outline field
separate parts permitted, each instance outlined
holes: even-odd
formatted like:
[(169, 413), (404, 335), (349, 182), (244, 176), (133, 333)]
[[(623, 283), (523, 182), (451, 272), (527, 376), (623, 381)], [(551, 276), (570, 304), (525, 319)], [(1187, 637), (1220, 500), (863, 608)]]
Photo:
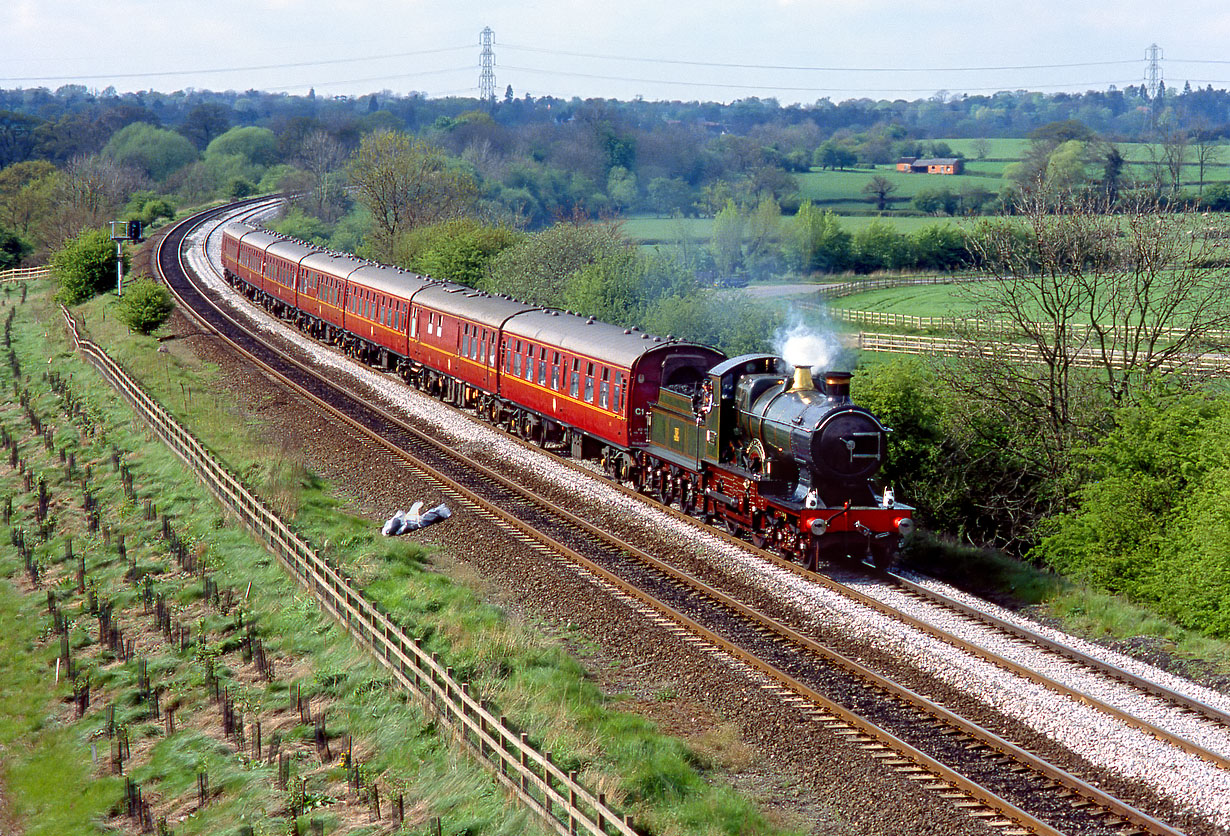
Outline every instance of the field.
[[(712, 218), (660, 218), (643, 216), (622, 219), (622, 228), (631, 239), (643, 245), (671, 245), (683, 238), (691, 242), (708, 242), (712, 234)], [(909, 234), (923, 228), (938, 224), (961, 225), (964, 221), (960, 219), (913, 215), (899, 215), (889, 211), (880, 216), (870, 215), (849, 215), (840, 217), (842, 228), (853, 234), (876, 221), (887, 223), (901, 233)], [(785, 216), (782, 224), (789, 224), (793, 218)]]
[(974, 307), (968, 296), (966, 286), (958, 284), (911, 286), (876, 290), (845, 297), (832, 301), (829, 306), (851, 310), (870, 311), (922, 317), (960, 317), (972, 314)]
[(843, 171), (813, 171), (797, 176), (802, 197), (824, 205), (839, 204), (865, 211), (873, 206), (861, 189), (875, 176), (882, 176), (897, 187), (890, 197), (897, 203), (907, 202), (923, 190), (946, 187), (954, 191), (962, 191), (976, 185), (995, 193), (999, 188), (1002, 172), (992, 172), (992, 164), (982, 164), (984, 172), (972, 172), (959, 176), (947, 176), (903, 173), (890, 166), (879, 166), (874, 169), (863, 169)]
[[(902, 232), (909, 233), (943, 218), (917, 215), (911, 201), (922, 190), (946, 188), (958, 194), (976, 187), (998, 195), (1006, 168), (1024, 159), (1031, 141), (1023, 138), (995, 138), (990, 139), (942, 139), (953, 151), (963, 153), (966, 160), (964, 174), (957, 176), (926, 175), (898, 172), (893, 165), (837, 171), (812, 170), (797, 176), (800, 197), (843, 215), (843, 224), (851, 233), (861, 229), (876, 216), (873, 204), (862, 190), (874, 176), (884, 177), (897, 187), (890, 197), (891, 208), (882, 218)], [(624, 229), (632, 239), (642, 244), (672, 243), (682, 237), (692, 241), (707, 241), (711, 234), (711, 218), (691, 218), (678, 220), (648, 216), (633, 216), (623, 219)], [(1128, 162), (1125, 172), (1127, 178), (1145, 182), (1152, 181), (1159, 151), (1144, 143), (1119, 143), (1117, 147)], [(1203, 184), (1230, 183), (1230, 149), (1222, 147), (1205, 170)], [(1182, 180), (1185, 188), (1196, 192), (1201, 187), (1193, 149), (1189, 149)], [(985, 142), (986, 158), (978, 159), (979, 148)]]

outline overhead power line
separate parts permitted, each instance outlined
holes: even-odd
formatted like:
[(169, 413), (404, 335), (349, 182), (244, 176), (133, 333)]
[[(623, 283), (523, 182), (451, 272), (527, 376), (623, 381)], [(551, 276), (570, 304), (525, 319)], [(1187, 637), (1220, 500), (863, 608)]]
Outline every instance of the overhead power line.
[[(560, 77), (592, 79), (672, 86), (697, 87), (717, 89), (762, 90), (797, 92), (829, 93), (833, 92), (854, 93), (905, 93), (918, 92), (933, 93), (937, 88), (933, 86), (925, 88), (855, 88), (847, 86), (831, 87), (805, 86), (789, 86), (770, 84), (736, 84), (711, 81), (699, 82), (664, 79), (654, 79), (593, 74), (518, 66), (500, 65), (505, 69)], [(962, 87), (962, 91), (991, 92), (1012, 89), (1040, 89), (1046, 87), (1066, 88), (1073, 87), (1102, 87), (1114, 85), (1135, 83), (1136, 79), (1120, 79), (1108, 81), (1068, 82), (1051, 84), (1007, 85), (1003, 84), (985, 87)]]
[(501, 48), (560, 56), (648, 63), (652, 63), (721, 68), (781, 70), (817, 72), (982, 72), (996, 70), (1027, 70), (1139, 64), (1139, 59), (1130, 59), (1090, 62), (1082, 62), (1047, 64), (953, 67), (885, 67), (774, 65), (700, 61), (664, 58), (656, 58), (566, 51), (502, 43)]
[(315, 79), (299, 83), (263, 88), (272, 92), (282, 91), (311, 86), (318, 87), (325, 87), (409, 79), (451, 73), (472, 72), (472, 65), (467, 65), (440, 69), (416, 71), (408, 73), (385, 75), (339, 80), (323, 80)]
[(105, 72), (88, 75), (65, 76), (61, 75), (28, 77), (0, 77), (0, 83), (13, 83), (59, 81), (93, 81), (99, 79), (128, 79), (155, 78), (185, 75), (241, 72), (276, 69), (286, 69), (345, 64), (395, 58), (402, 58), (467, 50), (473, 49), (468, 45), (463, 46), (450, 47), (349, 58), (290, 63), (163, 71), (135, 73), (123, 73)]

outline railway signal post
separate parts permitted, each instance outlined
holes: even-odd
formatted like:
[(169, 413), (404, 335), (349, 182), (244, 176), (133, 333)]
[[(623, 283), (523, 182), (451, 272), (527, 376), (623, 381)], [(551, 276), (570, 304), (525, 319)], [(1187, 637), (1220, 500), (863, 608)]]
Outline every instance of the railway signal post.
[(123, 241), (142, 242), (142, 223), (136, 219), (127, 221), (110, 221), (111, 230), (110, 239), (116, 242), (117, 280), (117, 295), (122, 297), (123, 289)]

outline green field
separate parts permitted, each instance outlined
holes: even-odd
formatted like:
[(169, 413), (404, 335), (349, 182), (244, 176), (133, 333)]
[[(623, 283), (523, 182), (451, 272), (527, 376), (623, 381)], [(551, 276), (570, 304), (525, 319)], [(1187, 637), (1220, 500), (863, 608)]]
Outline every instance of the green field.
[[(707, 242), (711, 238), (713, 222), (712, 218), (660, 218), (645, 215), (622, 219), (621, 226), (627, 236), (641, 245), (671, 245), (682, 237), (691, 242)], [(853, 234), (877, 221), (883, 221), (905, 235), (936, 224), (950, 224), (960, 226), (964, 220), (942, 217), (899, 215), (890, 211), (880, 216), (869, 215), (847, 216), (840, 217), (842, 228)], [(783, 216), (782, 225), (788, 225), (793, 220), (792, 216)]]
[(966, 316), (973, 313), (974, 306), (968, 295), (968, 285), (958, 284), (912, 286), (875, 290), (833, 300), (828, 307), (865, 311), (871, 311), (921, 317)]
[[(890, 197), (892, 208), (881, 217), (900, 231), (908, 233), (937, 222), (958, 222), (948, 218), (915, 215), (911, 200), (923, 190), (946, 188), (958, 194), (977, 187), (998, 195), (1007, 168), (1023, 159), (1030, 147), (1030, 140), (1021, 138), (995, 139), (941, 139), (955, 151), (966, 156), (965, 172), (957, 177), (898, 172), (893, 165), (838, 171), (813, 170), (796, 176), (800, 197), (842, 215), (844, 228), (855, 233), (876, 219), (872, 202), (862, 190), (873, 177), (883, 176), (897, 187)], [(668, 244), (679, 240), (708, 241), (712, 232), (712, 218), (672, 219), (641, 215), (622, 219), (623, 227), (630, 238), (643, 245)], [(1127, 180), (1152, 182), (1160, 152), (1144, 143), (1119, 143), (1118, 148), (1128, 162), (1124, 172)], [(1205, 166), (1204, 184), (1230, 183), (1230, 146), (1222, 146), (1213, 160)], [(1189, 148), (1182, 179), (1185, 188), (1196, 192), (1200, 177), (1194, 160), (1195, 150)], [(978, 159), (976, 145), (986, 142), (986, 159)]]
[(882, 176), (897, 187), (890, 197), (898, 200), (912, 198), (922, 190), (946, 187), (954, 191), (960, 191), (975, 184), (997, 193), (1002, 171), (994, 171), (995, 164), (985, 163), (977, 165), (974, 172), (956, 176), (932, 175), (900, 172), (891, 166), (879, 166), (874, 169), (862, 169), (842, 171), (813, 171), (797, 176), (802, 197), (818, 203), (828, 203), (838, 201), (855, 203), (863, 211), (872, 204), (862, 190), (873, 177)]

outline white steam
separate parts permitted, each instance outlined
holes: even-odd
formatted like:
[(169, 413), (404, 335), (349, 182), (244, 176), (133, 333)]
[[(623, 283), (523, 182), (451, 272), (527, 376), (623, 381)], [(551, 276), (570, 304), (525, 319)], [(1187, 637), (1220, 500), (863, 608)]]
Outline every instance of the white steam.
[(820, 374), (829, 369), (842, 348), (834, 334), (821, 331), (801, 323), (797, 323), (785, 330), (779, 331), (775, 338), (775, 350), (792, 366), (809, 366), (814, 374)]

